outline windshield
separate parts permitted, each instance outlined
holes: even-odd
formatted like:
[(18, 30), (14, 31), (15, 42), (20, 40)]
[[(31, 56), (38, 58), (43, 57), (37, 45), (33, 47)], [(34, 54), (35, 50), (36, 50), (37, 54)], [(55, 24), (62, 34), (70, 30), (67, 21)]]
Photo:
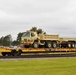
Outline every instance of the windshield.
[(21, 36), (24, 37), (30, 37), (30, 32), (26, 32)]

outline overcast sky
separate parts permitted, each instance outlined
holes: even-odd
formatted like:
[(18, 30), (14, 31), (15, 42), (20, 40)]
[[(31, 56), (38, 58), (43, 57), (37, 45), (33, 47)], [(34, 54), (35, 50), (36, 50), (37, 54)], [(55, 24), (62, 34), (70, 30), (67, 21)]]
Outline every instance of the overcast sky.
[(23, 32), (30, 29), (31, 28), (35, 26), (36, 27), (41, 28), (46, 32), (49, 34), (58, 34), (62, 37), (76, 37), (76, 0), (0, 0), (0, 37), (3, 36), (8, 35), (6, 34), (11, 34), (15, 40), (15, 37), (16, 39), (18, 33), (21, 32)]

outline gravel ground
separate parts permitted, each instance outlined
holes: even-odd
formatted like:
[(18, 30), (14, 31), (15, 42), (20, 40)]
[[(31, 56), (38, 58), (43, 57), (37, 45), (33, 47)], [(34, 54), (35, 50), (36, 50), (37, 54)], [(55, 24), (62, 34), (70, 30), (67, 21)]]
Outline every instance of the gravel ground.
[(41, 60), (54, 59), (58, 59), (71, 58), (76, 58), (76, 57), (51, 57), (47, 58), (48, 57), (44, 58), (12, 58), (0, 59), (0, 63), (2, 61), (13, 61), (11, 60), (16, 61), (21, 60), (19, 61), (24, 60)]

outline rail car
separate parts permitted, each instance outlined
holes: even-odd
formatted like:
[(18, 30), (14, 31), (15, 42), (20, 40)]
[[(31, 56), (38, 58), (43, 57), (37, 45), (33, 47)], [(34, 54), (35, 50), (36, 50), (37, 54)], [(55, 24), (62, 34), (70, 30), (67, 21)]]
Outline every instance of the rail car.
[(64, 53), (69, 52), (76, 52), (76, 48), (0, 48), (0, 52), (2, 55), (3, 56), (19, 56), (23, 53), (48, 53), (61, 52), (66, 52)]

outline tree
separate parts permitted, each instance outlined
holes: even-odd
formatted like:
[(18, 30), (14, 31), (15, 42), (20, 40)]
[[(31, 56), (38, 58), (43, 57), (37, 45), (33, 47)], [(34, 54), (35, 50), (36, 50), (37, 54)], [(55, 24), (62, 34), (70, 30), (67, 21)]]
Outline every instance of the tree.
[(37, 34), (43, 33), (42, 29), (38, 29), (37, 32)]
[(39, 28), (38, 30), (37, 27), (33, 27), (29, 30), (32, 31), (38, 32), (36, 33), (38, 34), (43, 33), (43, 30)]
[(35, 31), (36, 32), (37, 31), (37, 27), (33, 27), (29, 30), (31, 31)]
[(12, 42), (12, 36), (10, 35), (6, 35), (5, 37), (1, 37), (0, 42), (1, 42), (0, 45), (5, 46), (10, 46)]
[(20, 42), (16, 40), (15, 39), (12, 43), (13, 46), (16, 46), (20, 44)]
[(20, 43), (21, 42), (21, 38), (23, 34), (23, 31), (22, 33), (18, 33), (17, 37), (17, 41)]
[(4, 38), (3, 35), (0, 39), (0, 46), (3, 46), (3, 42)]

